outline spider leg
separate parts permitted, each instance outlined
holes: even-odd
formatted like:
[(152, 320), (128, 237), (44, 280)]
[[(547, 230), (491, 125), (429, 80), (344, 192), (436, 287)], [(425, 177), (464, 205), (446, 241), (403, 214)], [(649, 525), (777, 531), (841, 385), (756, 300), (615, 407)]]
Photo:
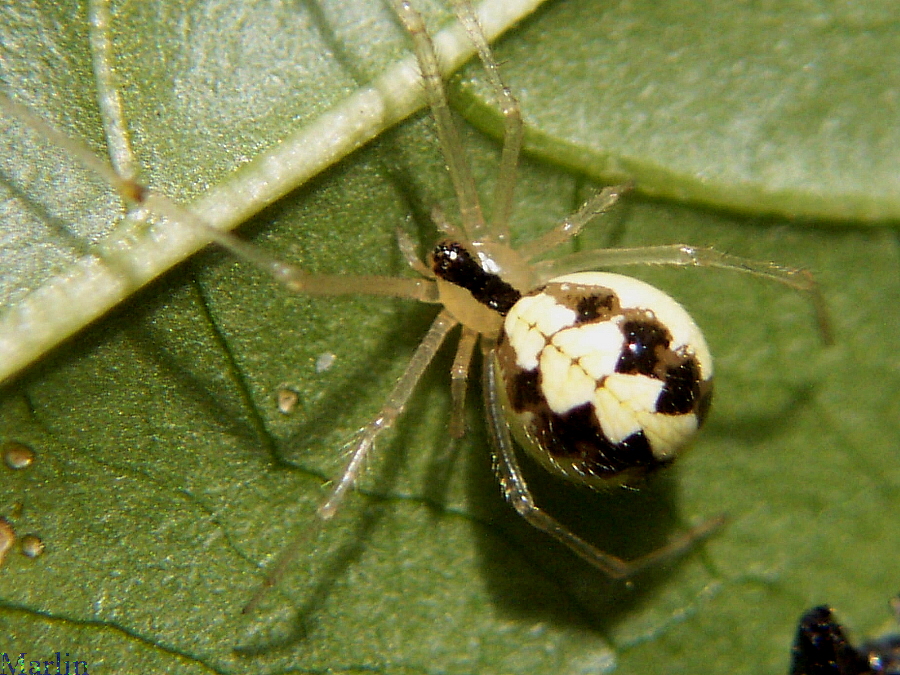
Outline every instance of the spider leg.
[(451, 370), (451, 387), (452, 411), (449, 429), (451, 437), (455, 439), (461, 438), (465, 433), (465, 402), (469, 372), (473, 353), (479, 334), (475, 331), (464, 326), (457, 347), (457, 352)]
[(463, 226), (470, 240), (482, 239), (485, 228), (484, 220), (475, 184), (465, 154), (461, 138), (452, 116), (443, 82), (441, 65), (433, 43), (420, 14), (413, 8), (408, 0), (394, 0), (395, 12), (411, 37), (428, 103), (434, 117), (443, 154), (456, 194)]
[(328, 498), (317, 510), (317, 517), (312, 527), (305, 530), (282, 551), (261, 585), (241, 612), (245, 614), (252, 612), (267, 591), (279, 582), (305, 543), (316, 536), (324, 524), (334, 516), (347, 493), (353, 486), (361, 474), (375, 441), (380, 434), (390, 428), (402, 413), (417, 384), (448, 334), (458, 324), (449, 314), (443, 310), (435, 319), (378, 414), (358, 432), (350, 454), (350, 461), (332, 489)]
[(277, 259), (253, 244), (245, 241), (230, 232), (216, 229), (197, 216), (189, 209), (179, 205), (161, 194), (144, 190), (141, 194), (142, 204), (153, 213), (161, 215), (172, 221), (187, 225), (200, 235), (204, 233), (216, 243), (240, 259), (250, 263), (271, 275), (273, 279), (293, 292), (319, 296), (354, 295), (369, 295), (393, 297), (414, 300), (426, 303), (440, 303), (437, 284), (432, 279), (381, 276), (375, 275), (335, 275), (311, 274), (296, 266)]
[(586, 224), (595, 217), (610, 209), (616, 203), (623, 193), (631, 188), (630, 184), (611, 186), (605, 188), (588, 199), (577, 211), (567, 217), (553, 229), (519, 247), (519, 251), (525, 259), (530, 260), (540, 256), (577, 236)]
[[(439, 303), (437, 287), (431, 279), (424, 279), (376, 276), (315, 275), (277, 259), (250, 243), (227, 231), (220, 230), (210, 225), (190, 209), (120, 173), (107, 161), (98, 157), (79, 141), (69, 138), (4, 95), (0, 94), (0, 108), (19, 118), (51, 142), (67, 151), (85, 167), (114, 188), (128, 205), (135, 223), (161, 216), (171, 224), (183, 227), (196, 239), (198, 249), (204, 245), (204, 238), (210, 239), (239, 258), (269, 273), (275, 280), (293, 291), (313, 295), (342, 295), (353, 294), (376, 295), (409, 299), (429, 303)], [(131, 268), (113, 251), (100, 253), (103, 260), (125, 279), (146, 277), (145, 270)], [(131, 151), (126, 138), (120, 144), (118, 163), (126, 163)]]
[(121, 89), (116, 81), (114, 52), (111, 38), (110, 0), (94, 0), (89, 3), (90, 32), (89, 32), (93, 70), (97, 86), (97, 98), (110, 159), (115, 173), (127, 180), (137, 181), (137, 163), (130, 140), (120, 93)]
[(469, 4), (460, 0), (455, 0), (454, 5), (459, 20), (465, 27), (471, 41), (477, 49), (482, 65), (499, 104), (504, 126), (502, 151), (497, 182), (495, 188), (491, 226), (491, 233), (496, 241), (507, 244), (509, 240), (509, 223), (513, 208), (513, 197), (517, 174), (518, 162), (522, 147), (524, 129), (520, 104), (501, 77), (500, 68), (489, 46), (473, 9)]
[(833, 335), (830, 316), (825, 299), (817, 282), (808, 270), (782, 266), (772, 262), (752, 260), (720, 252), (710, 247), (698, 247), (682, 244), (629, 248), (615, 248), (584, 251), (568, 255), (556, 260), (543, 261), (535, 265), (535, 271), (539, 279), (546, 280), (568, 273), (601, 267), (625, 265), (662, 265), (712, 267), (727, 269), (773, 280), (807, 295), (813, 307), (823, 341), (827, 344), (833, 344)]
[(436, 318), (414, 353), (404, 372), (398, 380), (380, 411), (368, 424), (359, 431), (353, 446), (349, 463), (333, 488), (329, 497), (318, 509), (317, 516), (325, 522), (334, 516), (343, 498), (356, 481), (364, 468), (364, 464), (378, 436), (391, 427), (402, 413), (411, 394), (449, 332), (457, 325), (457, 321), (446, 311), (442, 311)]
[(537, 506), (521, 471), (500, 401), (496, 358), (491, 346), (486, 345), (483, 369), (483, 386), (490, 435), (494, 441), (493, 464), (505, 500), (531, 525), (560, 541), (583, 559), (612, 578), (620, 580), (660, 561), (678, 556), (690, 550), (694, 545), (712, 534), (724, 524), (724, 517), (712, 518), (678, 536), (665, 545), (644, 556), (631, 560), (625, 560), (602, 551), (584, 540)]
[(415, 271), (422, 276), (429, 279), (437, 278), (433, 271), (428, 268), (417, 255), (417, 246), (408, 233), (398, 228), (396, 234), (400, 251), (409, 266)]

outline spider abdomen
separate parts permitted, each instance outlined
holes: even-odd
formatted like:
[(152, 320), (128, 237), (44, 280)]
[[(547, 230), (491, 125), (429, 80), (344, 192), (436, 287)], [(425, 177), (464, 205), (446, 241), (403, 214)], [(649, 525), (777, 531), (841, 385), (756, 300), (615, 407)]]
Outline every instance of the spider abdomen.
[(561, 276), (521, 298), (506, 315), (498, 346), (498, 362), (509, 424), (519, 443), (546, 468), (569, 479), (595, 487), (629, 481), (672, 462), (680, 449), (687, 445), (703, 421), (712, 394), (712, 360), (704, 338), (694, 321), (674, 299), (648, 284), (626, 276), (594, 271)]

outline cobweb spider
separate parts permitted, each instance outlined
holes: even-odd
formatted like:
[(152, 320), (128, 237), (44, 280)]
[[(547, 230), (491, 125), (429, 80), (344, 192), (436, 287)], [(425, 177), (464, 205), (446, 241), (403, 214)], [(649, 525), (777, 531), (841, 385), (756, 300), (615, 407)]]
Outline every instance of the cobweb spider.
[[(355, 435), (348, 464), (317, 511), (319, 525), (331, 519), (360, 475), (379, 436), (395, 424), (433, 358), (452, 330), (462, 327), (450, 373), (452, 402), (449, 432), (456, 439), (464, 434), (464, 406), (475, 349), (480, 349), (483, 398), (495, 473), (505, 500), (530, 524), (560, 541), (593, 566), (613, 578), (625, 578), (658, 560), (680, 554), (721, 525), (722, 518), (712, 518), (637, 560), (625, 560), (603, 552), (571, 531), (535, 503), (516, 456), (515, 442), (547, 470), (574, 483), (596, 489), (630, 483), (672, 463), (704, 421), (712, 393), (713, 363), (702, 333), (684, 309), (664, 292), (633, 278), (593, 270), (600, 267), (641, 264), (719, 267), (773, 279), (810, 296), (826, 340), (829, 333), (825, 306), (813, 277), (805, 271), (724, 254), (712, 249), (679, 244), (638, 248), (590, 250), (540, 262), (538, 258), (574, 238), (590, 220), (612, 207), (629, 186), (610, 186), (590, 198), (581, 208), (537, 238), (513, 249), (508, 231), (524, 128), (519, 103), (505, 83), (471, 6), (460, 0), (455, 3), (458, 16), (475, 46), (504, 118), (503, 145), (491, 216), (486, 218), (447, 99), (439, 57), (419, 13), (408, 0), (395, 0), (394, 7), (413, 44), (427, 98), (457, 201), (458, 223), (436, 208), (431, 217), (442, 236), (424, 263), (417, 257), (414, 242), (399, 232), (400, 251), (419, 278), (399, 277), (310, 275), (294, 267), (260, 259), (240, 244), (236, 252), (268, 267), (287, 286), (300, 293), (316, 295), (364, 294), (389, 296), (434, 304), (442, 307), (378, 414)], [(275, 567), (264, 588), (275, 583), (294, 553), (290, 549)]]

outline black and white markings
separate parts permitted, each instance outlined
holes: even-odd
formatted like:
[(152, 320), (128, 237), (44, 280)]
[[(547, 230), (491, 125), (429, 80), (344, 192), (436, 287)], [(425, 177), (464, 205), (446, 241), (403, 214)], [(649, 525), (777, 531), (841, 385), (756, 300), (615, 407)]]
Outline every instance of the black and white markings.
[(712, 395), (712, 360), (702, 333), (684, 309), (668, 295), (637, 279), (609, 273), (587, 272), (559, 277), (523, 297), (507, 314), (498, 347), (498, 365), (504, 386), (511, 428), (519, 443), (545, 467), (574, 481), (597, 487), (610, 483), (624, 483), (671, 463), (701, 425)]

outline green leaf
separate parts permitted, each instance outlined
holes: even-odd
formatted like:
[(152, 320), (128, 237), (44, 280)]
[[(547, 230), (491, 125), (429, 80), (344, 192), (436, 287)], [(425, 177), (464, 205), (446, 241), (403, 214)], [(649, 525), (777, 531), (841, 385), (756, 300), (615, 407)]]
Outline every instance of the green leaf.
[[(643, 1), (614, 3), (580, 2), (555, 3), (498, 52), (509, 79), (520, 96), (530, 128), (529, 142), (539, 156), (600, 180), (634, 180), (644, 193), (744, 212), (880, 223), (896, 221), (900, 210), (900, 185), (896, 168), (900, 162), (900, 35), (896, 3), (889, 0), (863, 3), (689, 3)], [(484, 86), (464, 92), (469, 117), (481, 127), (498, 130), (500, 120)]]
[[(0, 651), (46, 661), (60, 651), (103, 672), (289, 672), (596, 673), (784, 673), (796, 619), (810, 605), (830, 601), (859, 637), (885, 622), (884, 601), (896, 591), (897, 427), (897, 249), (892, 228), (814, 227), (782, 219), (738, 216), (633, 195), (579, 238), (579, 248), (686, 242), (813, 270), (821, 282), (836, 326), (836, 345), (823, 347), (806, 298), (773, 283), (719, 270), (628, 269), (671, 293), (691, 309), (718, 359), (715, 409), (696, 446), (673, 471), (637, 492), (587, 493), (528, 468), (539, 502), (601, 547), (623, 556), (644, 553), (687, 527), (724, 512), (730, 524), (691, 554), (626, 582), (611, 582), (526, 525), (504, 504), (492, 477), (478, 394), (471, 394), (468, 437), (452, 448), (447, 435), (449, 350), (437, 360), (396, 431), (383, 441), (358, 493), (320, 535), (311, 531), (313, 516), (355, 430), (373, 416), (435, 313), (433, 308), (400, 301), (362, 298), (312, 299), (286, 293), (264, 274), (214, 249), (204, 252), (119, 307), (2, 390), (1, 439), (28, 443), (38, 455), (30, 469), (3, 471), (0, 512), (21, 534), (39, 533), (48, 549), (36, 560), (12, 550), (0, 569)], [(128, 4), (114, 11), (114, 35), (129, 122), (145, 181), (182, 202), (231, 177), (244, 163), (381, 71), (404, 44), (386, 9), (350, 16), (344, 6), (209, 2), (183, 8)], [(455, 208), (430, 122), (424, 115), (400, 126), (246, 222), (241, 234), (277, 256), (315, 272), (406, 274), (393, 234), (404, 227), (428, 246), (436, 234), (426, 218), (432, 205)], [(53, 273), (65, 270), (120, 221), (118, 199), (61, 154), (4, 129), (0, 164), (4, 209), (4, 297), (12, 304)], [(86, 43), (84, 12), (43, 5), (4, 10), (3, 81), (21, 101), (101, 155), (105, 152)], [(583, 78), (566, 71), (548, 80), (580, 93), (563, 98), (551, 90), (543, 104), (516, 68), (523, 50), (546, 64), (577, 62), (565, 49), (604, 34), (620, 72), (641, 72), (641, 48), (615, 49), (623, 30), (661, 36), (666, 4), (630, 5), (635, 18), (566, 20), (572, 33), (559, 45), (538, 38), (556, 33), (559, 12), (586, 12), (594, 3), (569, 1), (551, 6), (504, 40), (497, 51), (529, 118), (571, 128), (573, 99), (587, 99)], [(518, 239), (543, 231), (581, 204), (594, 170), (561, 171), (558, 158), (524, 161), (513, 228)], [(639, 165), (665, 165), (665, 176), (691, 176), (683, 131), (672, 127), (671, 149), (659, 133), (631, 135)], [(696, 141), (694, 155), (706, 161), (728, 205), (741, 209), (747, 184), (721, 151)], [(305, 533), (297, 560), (252, 615), (240, 614), (284, 545)], [(727, 108), (703, 78), (674, 85), (667, 75), (637, 91), (676, 90), (703, 111)], [(497, 142), (468, 130), (478, 184), (488, 195), (496, 174)], [(794, 140), (767, 136), (743, 143), (749, 166), (788, 152)], [(882, 204), (890, 192), (851, 162), (845, 171), (862, 197)], [(619, 106), (595, 112), (597, 128), (643, 118)], [(277, 393), (288, 388), (299, 397), (289, 413), (278, 411)], [(822, 157), (837, 151), (828, 135), (808, 142)], [(558, 145), (596, 153), (588, 140), (574, 138)], [(721, 60), (735, 60), (742, 41), (734, 36)], [(318, 357), (330, 354), (334, 365), (316, 370)]]

